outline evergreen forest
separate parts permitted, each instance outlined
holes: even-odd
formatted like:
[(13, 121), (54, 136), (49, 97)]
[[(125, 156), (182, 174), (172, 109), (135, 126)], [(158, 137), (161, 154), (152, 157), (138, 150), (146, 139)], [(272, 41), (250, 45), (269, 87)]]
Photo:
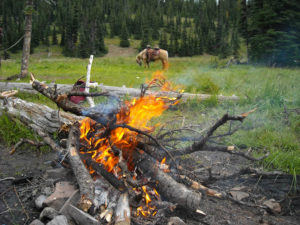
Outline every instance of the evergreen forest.
[[(24, 13), (32, 12), (32, 28), (31, 51), (40, 44), (49, 45), (61, 45), (65, 56), (86, 58), (91, 54), (102, 56), (108, 52), (104, 42), (104, 37), (120, 37), (120, 47), (130, 47), (129, 39), (140, 40), (140, 50), (148, 44), (158, 44), (160, 48), (169, 50), (169, 56), (190, 56), (206, 54), (216, 55), (221, 58), (232, 56), (238, 60), (240, 56), (240, 47), (245, 46), (248, 61), (252, 63), (264, 64), (270, 66), (300, 66), (300, 5), (298, 0), (149, 0), (34, 0), (33, 8), (26, 7), (26, 0), (0, 0), (0, 51), (14, 45), (22, 36), (24, 32)], [(15, 52), (22, 49), (22, 41), (9, 50)], [(2, 51), (5, 57), (9, 57), (9, 51)]]

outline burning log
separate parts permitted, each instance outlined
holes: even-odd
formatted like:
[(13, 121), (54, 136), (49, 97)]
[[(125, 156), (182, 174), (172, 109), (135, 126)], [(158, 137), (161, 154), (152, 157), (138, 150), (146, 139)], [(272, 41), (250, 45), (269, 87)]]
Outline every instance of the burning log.
[(137, 167), (141, 169), (143, 173), (149, 176), (157, 182), (158, 192), (163, 196), (169, 201), (175, 203), (188, 209), (195, 212), (199, 208), (201, 200), (201, 194), (192, 191), (185, 187), (184, 185), (177, 182), (170, 176), (166, 173), (160, 170), (157, 166), (149, 156), (144, 156), (144, 158), (139, 160)]
[(69, 133), (68, 146), (67, 144), (68, 152), (68, 158), (70, 162), (73, 171), (77, 180), (80, 190), (81, 196), (82, 196), (79, 204), (81, 209), (86, 212), (92, 206), (94, 198), (94, 192), (95, 190), (93, 181), (89, 173), (85, 167), (80, 157), (77, 149), (78, 143), (78, 136), (79, 132), (78, 128), (75, 123), (75, 125), (73, 125)]

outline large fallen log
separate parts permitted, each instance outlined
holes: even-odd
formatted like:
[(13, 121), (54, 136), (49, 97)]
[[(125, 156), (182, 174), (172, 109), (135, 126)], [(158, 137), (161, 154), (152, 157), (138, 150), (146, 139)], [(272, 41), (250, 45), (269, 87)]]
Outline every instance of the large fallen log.
[[(141, 93), (141, 90), (136, 88), (128, 88), (125, 86), (122, 87), (108, 86), (101, 84), (97, 86), (102, 92), (108, 92), (112, 95), (115, 95), (120, 97), (127, 96), (135, 97), (139, 97)], [(0, 91), (7, 91), (9, 90), (16, 89), (22, 92), (34, 93), (38, 93), (32, 87), (32, 85), (28, 83), (20, 83), (4, 82), (0, 82)], [(181, 98), (182, 100), (195, 99), (204, 100), (208, 99), (212, 97), (212, 95), (206, 94), (199, 94), (183, 93)], [(239, 97), (234, 95), (230, 96), (216, 95), (217, 99), (220, 101), (232, 100), (234, 101), (239, 100)], [(60, 91), (68, 92), (72, 90), (73, 86), (74, 85), (62, 84), (57, 84), (57, 90)], [(177, 94), (172, 92), (159, 92), (158, 95), (165, 96), (173, 97), (177, 97)], [(147, 90), (146, 94), (150, 94), (152, 92)], [(53, 84), (48, 86), (53, 87)]]
[(43, 105), (25, 101), (18, 98), (11, 98), (13, 97), (5, 99), (0, 99), (0, 111), (6, 112), (10, 116), (18, 119), (25, 124), (31, 127), (35, 126), (45, 132), (52, 134), (58, 130), (63, 124), (77, 121), (83, 118), (69, 113), (67, 113), (62, 111), (58, 112), (59, 111)]

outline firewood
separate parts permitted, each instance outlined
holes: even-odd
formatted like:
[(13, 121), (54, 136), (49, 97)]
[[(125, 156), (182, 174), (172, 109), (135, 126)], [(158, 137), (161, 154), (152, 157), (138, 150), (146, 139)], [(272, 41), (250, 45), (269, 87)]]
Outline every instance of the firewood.
[(70, 160), (71, 167), (73, 171), (80, 189), (81, 199), (79, 205), (79, 206), (82, 210), (86, 212), (92, 206), (94, 198), (94, 184), (92, 179), (89, 173), (83, 163), (79, 155), (78, 150), (79, 131), (78, 126), (74, 125), (71, 128), (69, 135), (67, 147), (69, 153), (68, 156), (69, 162)]
[(131, 212), (130, 211), (129, 204), (128, 193), (123, 193), (120, 197), (117, 205), (115, 215), (116, 215), (116, 219), (115, 225), (130, 225), (130, 216)]
[(138, 162), (137, 167), (146, 175), (150, 177), (157, 182), (158, 192), (163, 196), (170, 202), (175, 203), (188, 209), (194, 211), (198, 209), (201, 201), (201, 193), (197, 193), (190, 190), (182, 184), (177, 182), (169, 175), (160, 170), (155, 163), (153, 159), (149, 156), (143, 154), (143, 158), (141, 160), (141, 156), (138, 156), (136, 160)]

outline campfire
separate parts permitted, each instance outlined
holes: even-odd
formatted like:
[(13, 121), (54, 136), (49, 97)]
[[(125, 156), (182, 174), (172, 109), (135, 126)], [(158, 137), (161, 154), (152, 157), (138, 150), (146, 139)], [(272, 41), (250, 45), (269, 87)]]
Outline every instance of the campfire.
[[(32, 87), (56, 103), (58, 107), (74, 115), (66, 115), (61, 111), (59, 120), (61, 125), (59, 134), (61, 146), (56, 145), (46, 132), (35, 125), (30, 126), (42, 137), (44, 142), (59, 152), (59, 163), (72, 169), (79, 187), (80, 199), (74, 202), (69, 199), (60, 210), (62, 214), (67, 206), (67, 215), (69, 219), (74, 220), (79, 224), (97, 224), (101, 223), (116, 224), (155, 224), (175, 215), (175, 210), (201, 217), (206, 215), (201, 209), (201, 199), (203, 194), (219, 198), (223, 197), (220, 192), (206, 187), (195, 181), (188, 170), (180, 165), (179, 156), (186, 155), (199, 151), (219, 151), (238, 155), (251, 160), (260, 160), (268, 155), (256, 159), (247, 154), (235, 150), (234, 146), (209, 145), (208, 141), (216, 130), (228, 121), (243, 121), (255, 109), (237, 116), (231, 116), (226, 114), (216, 122), (197, 138), (192, 138), (192, 144), (177, 145), (176, 141), (189, 138), (179, 136), (186, 128), (174, 128), (174, 130), (166, 130), (160, 123), (154, 124), (152, 119), (161, 116), (166, 109), (179, 103), (183, 91), (179, 87), (172, 85), (159, 70), (151, 79), (141, 86), (140, 97), (126, 101), (122, 101), (117, 97), (105, 92), (88, 93), (76, 91), (76, 88), (69, 92), (63, 93), (40, 82), (31, 74)], [(104, 96), (107, 100), (91, 108), (76, 104), (69, 100), (71, 96)], [(86, 219), (78, 219), (79, 214)], [(62, 122), (70, 119), (72, 123)]]

